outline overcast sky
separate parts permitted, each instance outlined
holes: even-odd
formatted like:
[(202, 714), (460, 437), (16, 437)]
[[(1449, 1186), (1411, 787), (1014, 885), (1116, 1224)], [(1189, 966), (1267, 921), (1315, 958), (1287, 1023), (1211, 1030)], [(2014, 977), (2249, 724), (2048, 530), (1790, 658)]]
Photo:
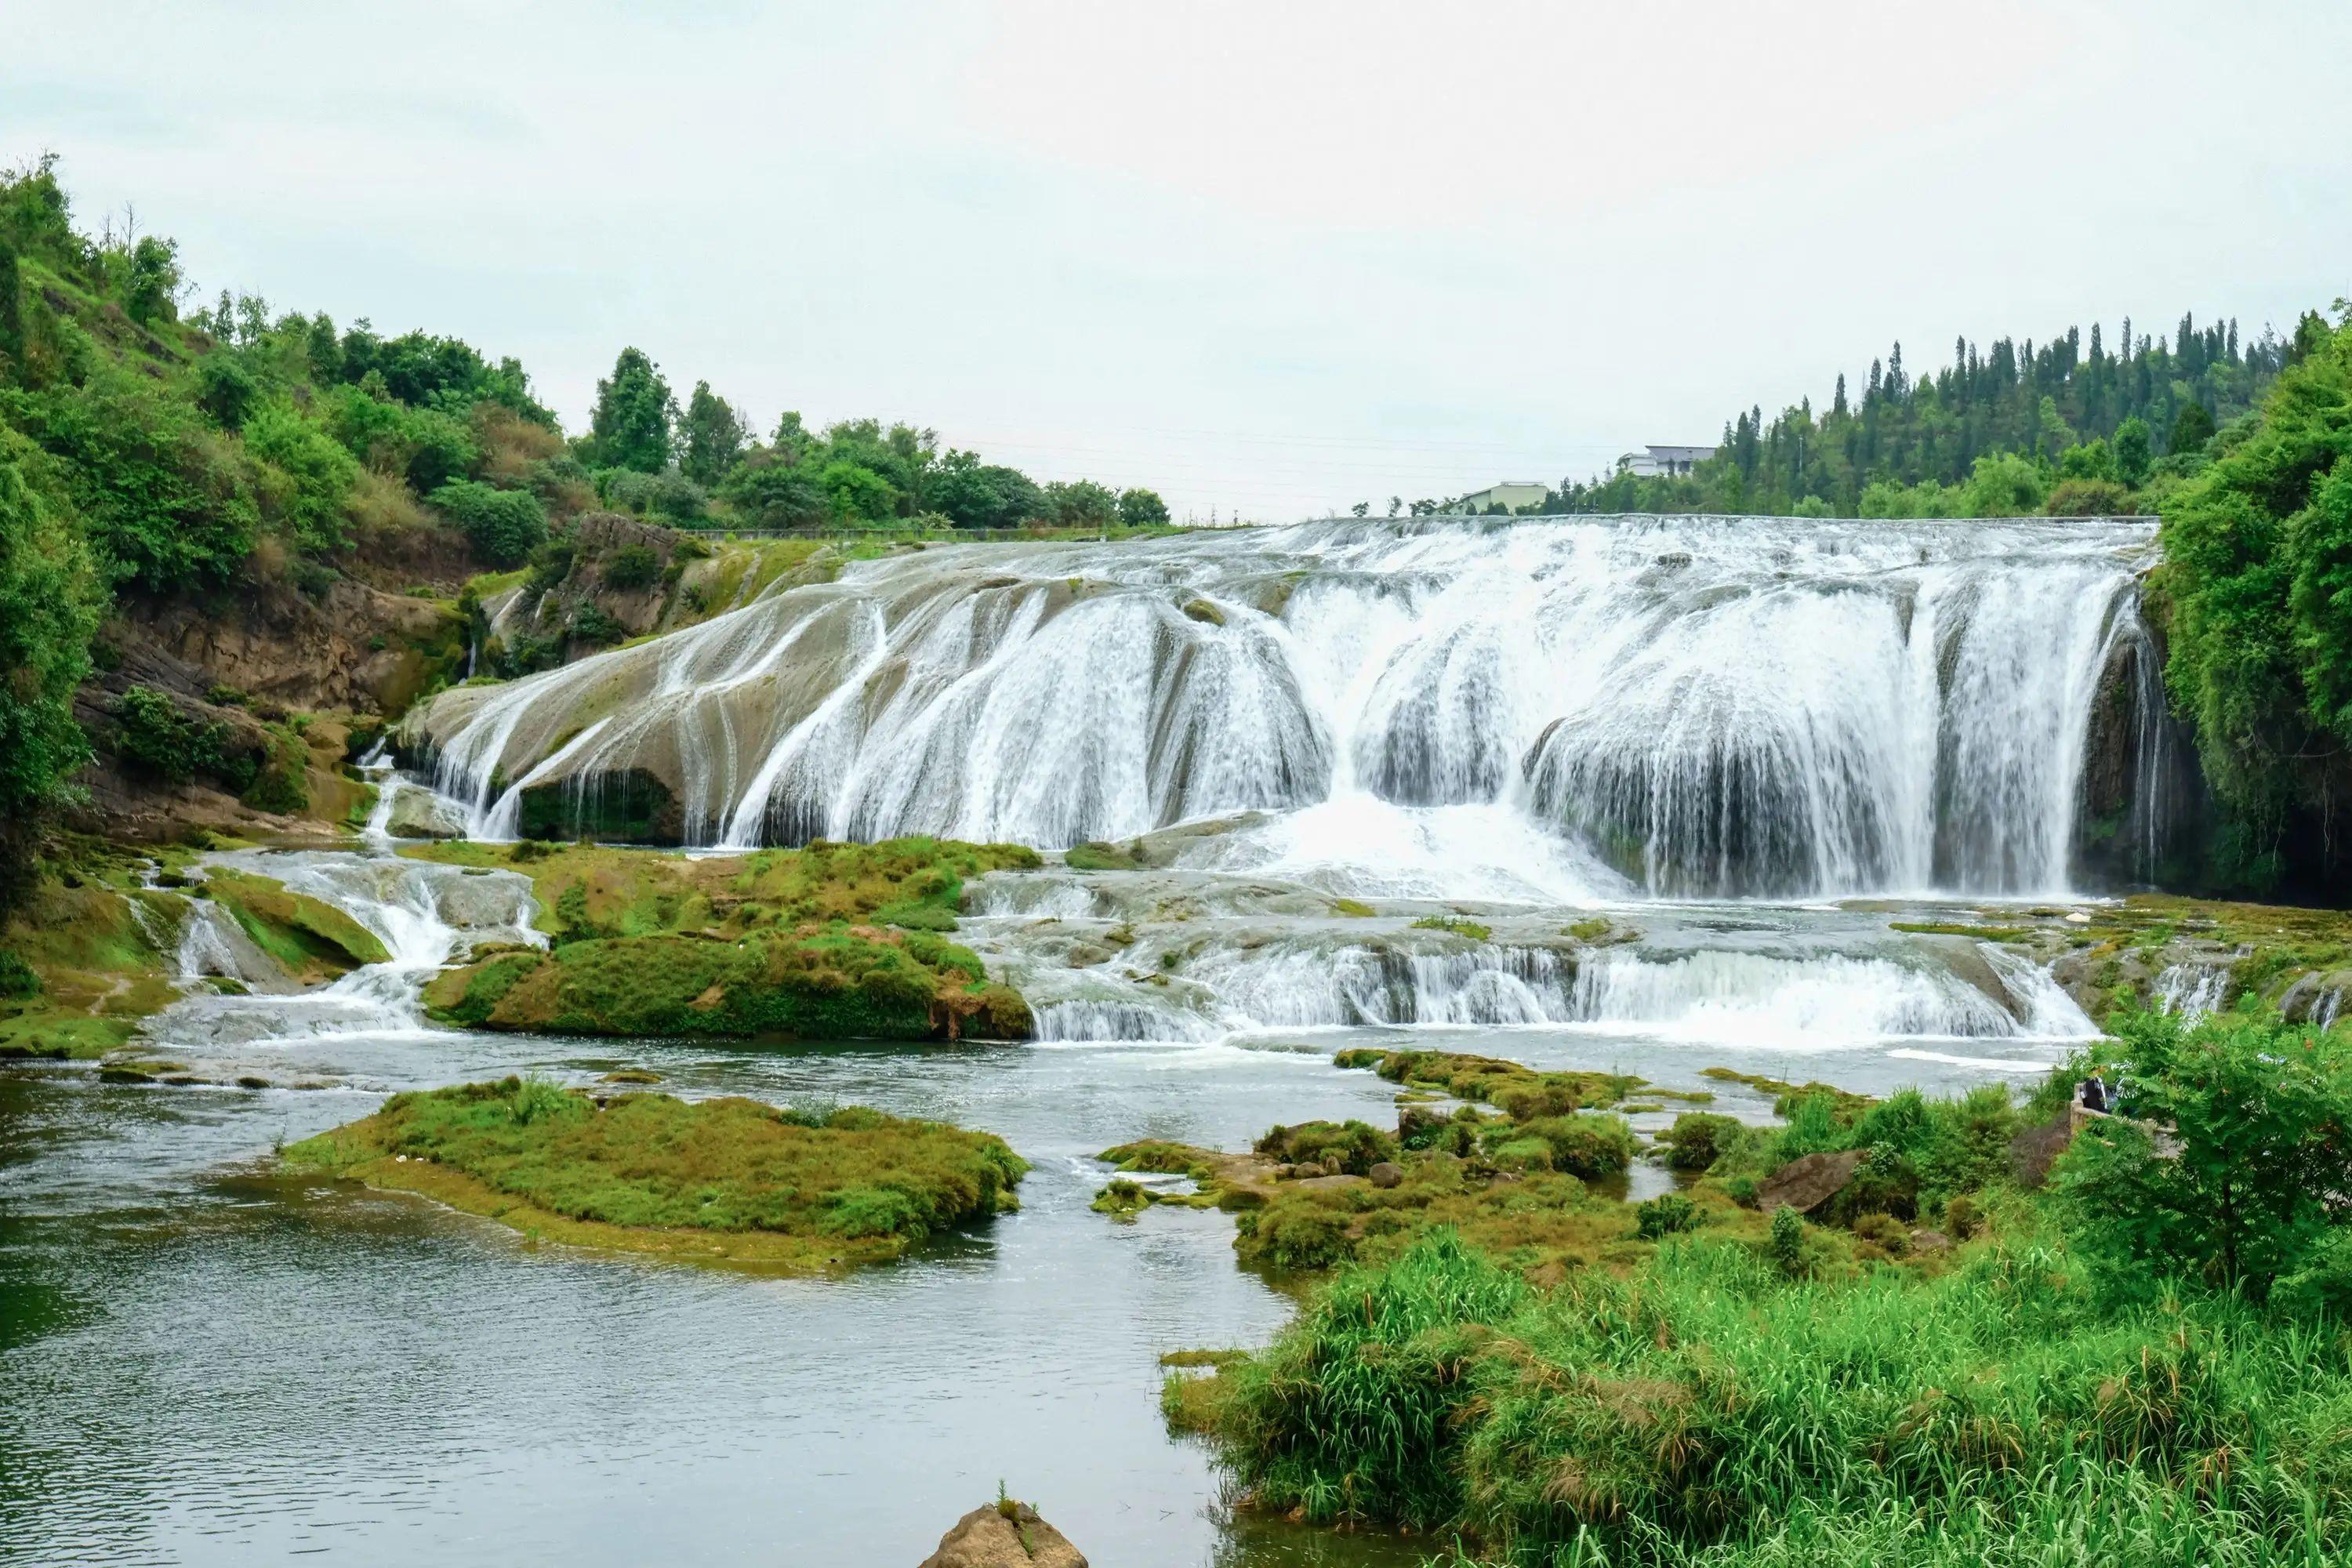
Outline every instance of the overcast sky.
[(769, 428), (777, 416), (902, 417), (1040, 476), (1155, 486), (1181, 514), (1287, 519), (1367, 500), (1591, 473), (1638, 443), (1712, 441), (1736, 409), (1815, 396), (1900, 339), (1914, 374), (1946, 362), (1954, 337), (2046, 336), (2068, 324), (2236, 315), (2249, 332), (2352, 290), (2352, 4), (2113, 3), (1529, 4), (1069, 3), (701, 5), (691, 21), (582, 5), (10, 4), (0, 66), (0, 159), (57, 151), (83, 221), (135, 203), (142, 229), (173, 235), (205, 299), (225, 286), (393, 331), (421, 326), (520, 359), (574, 429), (622, 344), (646, 348), (683, 395), (702, 378)]

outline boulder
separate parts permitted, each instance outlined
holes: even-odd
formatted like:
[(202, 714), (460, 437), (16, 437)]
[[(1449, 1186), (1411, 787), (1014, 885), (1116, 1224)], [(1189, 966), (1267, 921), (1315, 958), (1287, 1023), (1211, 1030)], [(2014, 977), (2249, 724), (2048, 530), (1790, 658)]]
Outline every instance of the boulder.
[(2048, 1125), (2028, 1129), (2013, 1136), (2009, 1147), (2009, 1158), (2013, 1179), (2021, 1186), (2037, 1189), (2045, 1184), (2052, 1165), (2071, 1143), (2074, 1129), (2071, 1116), (2064, 1116)]
[(386, 823), (386, 832), (398, 838), (440, 840), (461, 839), (466, 837), (466, 825), (454, 806), (427, 790), (408, 784), (391, 784), (395, 792)]
[(936, 1551), (919, 1568), (1087, 1568), (1087, 1560), (1058, 1531), (1042, 1520), (1029, 1504), (1012, 1503), (1009, 1516), (1004, 1505), (988, 1504), (967, 1514), (942, 1538)]
[(1393, 1162), (1383, 1161), (1373, 1163), (1367, 1173), (1372, 1187), (1384, 1189), (1394, 1188), (1402, 1184), (1404, 1174), (1402, 1168)]
[(1757, 1206), (1767, 1215), (1782, 1206), (1796, 1208), (1801, 1214), (1811, 1215), (1849, 1185), (1864, 1157), (1861, 1150), (1851, 1150), (1833, 1153), (1815, 1153), (1803, 1156), (1782, 1166), (1757, 1187)]

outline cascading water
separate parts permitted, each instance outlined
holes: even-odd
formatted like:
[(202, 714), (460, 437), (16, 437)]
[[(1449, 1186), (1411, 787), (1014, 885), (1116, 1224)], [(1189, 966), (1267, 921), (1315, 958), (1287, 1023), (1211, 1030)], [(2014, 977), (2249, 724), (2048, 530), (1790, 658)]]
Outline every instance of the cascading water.
[(2103, 521), (1910, 522), (1701, 518), (1331, 522), (1124, 544), (934, 550), (852, 566), (838, 582), (787, 591), (655, 642), (505, 685), (445, 693), (409, 731), (433, 755), (436, 784), (472, 807), (477, 834), (511, 837), (534, 795), (543, 821), (573, 821), (627, 794), (656, 837), (729, 845), (927, 832), (1060, 847), (1232, 812), (1372, 803), (1410, 809), (1494, 806), (1653, 896), (1819, 896), (1896, 891), (2053, 893), (2068, 886), (2090, 719), (2116, 639), (2137, 633), (2137, 576), (2153, 550), (2147, 524)]
[[(178, 1048), (250, 1047), (346, 1034), (394, 1037), (428, 1033), (418, 998), (425, 982), (462, 950), (488, 942), (546, 943), (530, 923), (534, 908), (527, 879), (508, 871), (479, 871), (385, 855), (303, 851), (238, 851), (214, 857), (206, 863), (251, 871), (341, 909), (376, 937), (389, 954), (387, 961), (362, 967), (322, 988), (301, 993), (216, 904), (195, 900), (177, 952), (181, 976), (192, 990), (152, 1030)], [(215, 976), (238, 983), (228, 994), (193, 984)]]
[[(2166, 732), (2137, 584), (2155, 549), (2145, 521), (2050, 520), (1948, 522), (1633, 517), (1602, 519), (1340, 521), (1137, 542), (930, 549), (849, 566), (836, 582), (775, 593), (693, 628), (512, 683), (446, 692), (404, 727), (404, 742), (480, 837), (577, 831), (719, 847), (927, 833), (1060, 847), (1093, 839), (1166, 841), (1148, 899), (1076, 878), (1013, 879), (973, 889), (974, 944), (1032, 994), (1043, 1039), (1200, 1040), (1265, 1029), (1455, 1026), (1672, 1030), (1690, 1038), (2073, 1039), (2090, 1026), (2042, 976), (2010, 974), (1996, 952), (1783, 937), (1760, 952), (1701, 935), (1677, 949), (1578, 953), (1555, 913), (1517, 937), (1466, 945), (1416, 930), (1316, 925), (1332, 908), (1376, 899), (1568, 912), (1665, 900), (2063, 895), (2094, 838), (2144, 868), (2159, 852)], [(1137, 942), (1125, 960), (1040, 963), (1038, 952), (1109, 937)]]

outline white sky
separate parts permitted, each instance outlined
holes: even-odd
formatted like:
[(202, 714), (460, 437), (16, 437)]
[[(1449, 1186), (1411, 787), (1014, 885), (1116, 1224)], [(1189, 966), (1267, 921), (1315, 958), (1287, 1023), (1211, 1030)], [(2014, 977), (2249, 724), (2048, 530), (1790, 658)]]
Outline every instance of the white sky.
[(1945, 362), (1954, 335), (2045, 337), (2073, 322), (2168, 331), (2184, 309), (2259, 328), (2352, 291), (2352, 5), (2151, 0), (1465, 5), (1079, 1), (698, 5), (688, 21), (621, 5), (56, 4), (0, 3), (0, 160), (57, 150), (83, 221), (134, 202), (142, 229), (173, 235), (204, 299), (224, 285), (394, 333), (417, 325), (518, 357), (574, 429), (622, 344), (645, 347), (683, 395), (701, 377), (769, 426), (779, 411), (906, 418), (1040, 476), (1154, 485), (1181, 514), (1282, 519), (1518, 479), (1586, 476), (1641, 442), (1708, 442), (1738, 407), (1816, 398), (1900, 338), (1915, 374)]

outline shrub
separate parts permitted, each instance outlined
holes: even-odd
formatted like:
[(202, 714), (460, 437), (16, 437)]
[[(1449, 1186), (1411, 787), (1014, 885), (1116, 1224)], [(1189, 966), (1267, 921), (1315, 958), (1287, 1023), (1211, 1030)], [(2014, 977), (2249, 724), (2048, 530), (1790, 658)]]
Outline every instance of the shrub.
[(1687, 1197), (1678, 1194), (1667, 1194), (1637, 1205), (1637, 1235), (1640, 1239), (1656, 1241), (1667, 1236), (1696, 1229), (1701, 1222), (1696, 1205)]
[(600, 606), (593, 603), (583, 603), (573, 610), (568, 627), (569, 636), (574, 640), (593, 646), (604, 646), (622, 641), (626, 635), (625, 628)]
[(1687, 1112), (1679, 1115), (1664, 1139), (1668, 1147), (1667, 1165), (1676, 1172), (1695, 1173), (1707, 1172), (1742, 1134), (1742, 1124), (1735, 1118), (1717, 1113)]
[(23, 1000), (37, 996), (42, 992), (42, 984), (38, 975), (19, 955), (9, 950), (0, 949), (0, 999)]
[(299, 547), (310, 552), (341, 549), (345, 538), (345, 506), (361, 473), (359, 463), (320, 426), (281, 398), (264, 404), (245, 426), (247, 449), (286, 475), (289, 487), (282, 506)]
[(498, 489), (477, 481), (466, 480), (446, 484), (432, 491), (428, 499), (465, 531), (480, 559), (501, 569), (520, 564), (547, 540), (547, 521), (544, 503), (528, 491)]
[(114, 743), (115, 753), (125, 763), (169, 784), (191, 783), (200, 772), (217, 772), (223, 761), (219, 737), (213, 726), (190, 718), (163, 692), (138, 684), (117, 698), (110, 710), (119, 726)]
[(646, 588), (656, 581), (661, 572), (660, 556), (649, 546), (640, 542), (619, 546), (603, 560), (600, 568), (601, 580), (608, 586), (618, 591), (629, 592)]
[(1794, 1208), (1783, 1206), (1775, 1210), (1771, 1218), (1768, 1250), (1774, 1263), (1785, 1274), (1795, 1276), (1803, 1273), (1806, 1268), (1803, 1219)]

